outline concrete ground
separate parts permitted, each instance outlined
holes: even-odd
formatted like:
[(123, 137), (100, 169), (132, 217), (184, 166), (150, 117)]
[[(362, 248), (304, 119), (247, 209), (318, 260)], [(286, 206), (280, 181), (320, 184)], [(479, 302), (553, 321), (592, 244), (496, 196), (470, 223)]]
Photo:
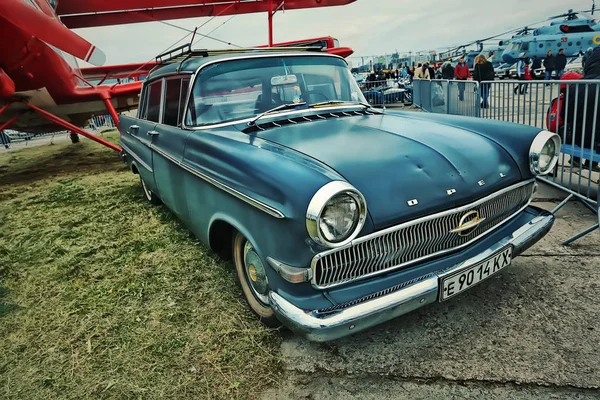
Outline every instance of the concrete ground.
[[(598, 230), (568, 247), (561, 246), (561, 242), (595, 223), (595, 215), (579, 203), (573, 202), (559, 211), (553, 230), (539, 243), (513, 262), (510, 268), (448, 302), (433, 304), (380, 326), (331, 343), (315, 344), (287, 333), (281, 346), (286, 378), (282, 384), (263, 394), (264, 399), (524, 399), (600, 399), (600, 251)], [(564, 194), (545, 186), (537, 194), (536, 205), (548, 209), (553, 209)]]

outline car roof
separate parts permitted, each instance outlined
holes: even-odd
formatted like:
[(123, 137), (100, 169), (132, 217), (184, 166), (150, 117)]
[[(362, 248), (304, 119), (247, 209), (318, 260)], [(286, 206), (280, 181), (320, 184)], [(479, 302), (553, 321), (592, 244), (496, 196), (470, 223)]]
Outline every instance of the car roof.
[(160, 76), (184, 73), (193, 73), (203, 66), (214, 62), (248, 58), (277, 57), (319, 56), (341, 58), (341, 57), (324, 52), (312, 51), (262, 51), (258, 49), (249, 51), (225, 53), (205, 56), (193, 57), (180, 61), (168, 63), (155, 67), (149, 74), (147, 79), (151, 80)]

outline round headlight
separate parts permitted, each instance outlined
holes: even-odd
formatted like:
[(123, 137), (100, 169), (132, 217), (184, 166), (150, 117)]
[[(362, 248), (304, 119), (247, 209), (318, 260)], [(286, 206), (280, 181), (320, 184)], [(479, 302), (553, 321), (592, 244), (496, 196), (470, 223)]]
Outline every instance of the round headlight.
[(313, 197), (307, 210), (306, 223), (308, 234), (315, 242), (328, 247), (337, 247), (345, 245), (355, 238), (363, 227), (366, 217), (366, 202), (363, 196), (356, 189), (346, 182), (338, 181), (333, 181), (322, 187)]
[(531, 145), (529, 155), (530, 171), (535, 175), (544, 175), (550, 172), (555, 166), (558, 160), (561, 144), (561, 139), (557, 134), (546, 131), (541, 131), (535, 138)]

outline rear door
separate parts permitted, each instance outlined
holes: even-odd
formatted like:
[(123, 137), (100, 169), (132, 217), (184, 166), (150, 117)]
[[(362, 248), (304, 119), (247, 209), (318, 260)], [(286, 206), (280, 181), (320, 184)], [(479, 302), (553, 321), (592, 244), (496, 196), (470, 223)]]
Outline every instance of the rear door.
[(163, 94), (161, 115), (151, 134), (152, 138), (154, 176), (160, 198), (174, 213), (184, 220), (187, 212), (187, 207), (183, 193), (183, 181), (184, 171), (179, 165), (183, 158), (185, 142), (190, 131), (182, 129), (183, 105), (188, 92), (190, 77), (186, 75), (165, 78), (163, 86)]
[(148, 133), (153, 131), (159, 119), (161, 107), (163, 81), (160, 79), (149, 84), (145, 85), (141, 95), (140, 105), (137, 118), (122, 116), (120, 118), (121, 141), (124, 146), (125, 151), (130, 154), (136, 163), (141, 177), (151, 191), (156, 192), (156, 186), (154, 180), (152, 156), (152, 137)]

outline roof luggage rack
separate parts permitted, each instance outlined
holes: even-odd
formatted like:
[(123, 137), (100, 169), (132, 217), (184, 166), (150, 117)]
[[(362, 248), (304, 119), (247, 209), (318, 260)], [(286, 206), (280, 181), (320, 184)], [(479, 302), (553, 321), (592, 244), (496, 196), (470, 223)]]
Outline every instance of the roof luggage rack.
[(209, 50), (207, 49), (192, 49), (190, 44), (185, 44), (156, 56), (156, 62), (157, 66), (161, 66), (174, 63), (182, 63), (188, 59), (206, 57), (219, 55), (254, 52), (259, 53), (302, 51), (322, 52), (322, 47), (281, 47), (259, 48), (246, 48), (224, 49)]

